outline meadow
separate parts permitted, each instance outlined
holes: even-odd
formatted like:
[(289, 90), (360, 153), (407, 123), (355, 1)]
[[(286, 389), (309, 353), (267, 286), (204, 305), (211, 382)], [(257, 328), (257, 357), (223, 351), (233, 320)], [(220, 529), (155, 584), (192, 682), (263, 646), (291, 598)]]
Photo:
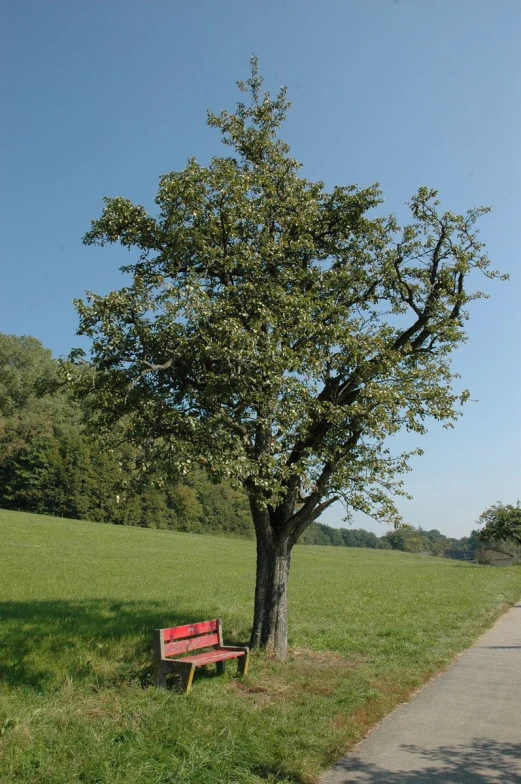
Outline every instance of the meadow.
[(362, 737), (373, 724), (451, 661), (521, 595), (521, 567), (498, 569), (391, 551), (305, 546), (295, 547), (290, 580), (290, 655), (284, 664), (255, 652), (247, 679), (237, 681), (233, 664), (223, 676), (198, 670), (190, 696), (156, 688), (151, 681), (151, 633), (154, 628), (221, 617), (227, 642), (247, 642), (252, 613), (255, 547), (251, 541), (100, 524), (0, 511), (0, 782), (42, 784), (307, 784)]

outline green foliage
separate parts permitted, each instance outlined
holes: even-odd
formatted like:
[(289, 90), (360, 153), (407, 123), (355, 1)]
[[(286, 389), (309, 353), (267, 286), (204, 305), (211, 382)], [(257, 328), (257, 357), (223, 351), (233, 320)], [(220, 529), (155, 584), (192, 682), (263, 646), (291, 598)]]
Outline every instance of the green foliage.
[(415, 552), (417, 553), (427, 549), (427, 543), (426, 538), (421, 536), (419, 532), (410, 526), (409, 528), (403, 528), (387, 533), (386, 538), (394, 549), (409, 552)]
[(387, 540), (383, 537), (377, 537), (374, 533), (361, 529), (347, 529), (345, 528), (337, 529), (321, 523), (313, 523), (303, 534), (299, 542), (300, 544), (357, 547), (362, 547), (372, 549), (390, 549), (390, 545), (386, 544)]
[(220, 616), (229, 642), (244, 641), (249, 629), (255, 549), (254, 542), (56, 519), (0, 510), (0, 745), (0, 781), (21, 784), (152, 784), (292, 784), (317, 780), (321, 772), (363, 737), (370, 728), (466, 648), (521, 592), (520, 569), (489, 569), (397, 552), (360, 549), (295, 547), (291, 583), (292, 622), (289, 657), (284, 665), (259, 653), (254, 655), (249, 677), (242, 684), (234, 679), (234, 666), (222, 678), (199, 670), (190, 697), (153, 688), (150, 683), (151, 633), (154, 628)]
[(470, 535), (466, 541), (466, 545), (470, 551), (474, 551), (478, 549), (482, 544), (480, 537), (480, 530), (472, 530)]
[(509, 540), (521, 546), (521, 507), (519, 501), (515, 506), (498, 503), (483, 512), (479, 519), (479, 523), (484, 526), (479, 535), (482, 543), (491, 543), (505, 540)]
[(299, 540), (299, 544), (316, 545), (339, 546), (344, 546), (344, 542), (340, 530), (320, 523), (313, 523), (306, 529)]
[(186, 477), (186, 486), (177, 485), (185, 494), (189, 489), (195, 497), (203, 512), (198, 518), (204, 520), (204, 526), (201, 531), (239, 535), (251, 537), (254, 533), (246, 494), (241, 490), (233, 488), (227, 481), (217, 484), (209, 479), (200, 469)]
[(341, 536), (346, 547), (364, 547), (372, 549), (386, 549), (386, 540), (378, 537), (374, 533), (366, 531), (363, 529), (347, 529), (343, 528), (341, 531)]
[(0, 505), (7, 508), (126, 525), (251, 536), (252, 526), (245, 495), (222, 484), (213, 484), (199, 471), (192, 472), (189, 483), (165, 482), (158, 473), (143, 477), (138, 473), (139, 455), (133, 447), (123, 442), (111, 449), (86, 429), (86, 420), (96, 421), (91, 398), (84, 399), (80, 405), (69, 396), (68, 389), (61, 384), (58, 364), (36, 338), (0, 335)]
[(38, 400), (46, 396), (53, 387), (57, 377), (57, 368), (51, 357), (51, 352), (43, 347), (40, 341), (32, 337), (0, 334), (0, 415), (4, 418), (10, 417), (16, 412), (29, 409)]
[(428, 531), (410, 526), (403, 527), (379, 537), (374, 533), (361, 529), (344, 528), (336, 529), (326, 525), (313, 523), (304, 533), (299, 541), (301, 544), (355, 547), (374, 549), (392, 549), (410, 553), (422, 552), (434, 556), (442, 556), (464, 560), (472, 560), (476, 552), (482, 544), (479, 539), (479, 532), (473, 531), (470, 537), (463, 537), (459, 539), (447, 537), (435, 529)]
[(67, 405), (65, 396), (57, 389), (58, 369), (57, 365), (52, 359), (50, 351), (46, 350), (39, 341), (31, 337), (0, 334), (0, 462), (23, 454), (31, 440), (52, 438), (57, 431), (66, 427), (67, 417)]

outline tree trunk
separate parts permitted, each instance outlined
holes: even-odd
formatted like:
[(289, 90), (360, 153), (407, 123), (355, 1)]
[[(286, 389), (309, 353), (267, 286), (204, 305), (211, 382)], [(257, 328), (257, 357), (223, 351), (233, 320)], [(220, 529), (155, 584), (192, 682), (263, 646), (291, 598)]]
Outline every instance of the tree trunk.
[(288, 536), (276, 537), (271, 526), (268, 512), (264, 510), (255, 510), (254, 517), (257, 539), (257, 560), (254, 617), (250, 645), (254, 647), (263, 647), (281, 659), (287, 656), (287, 601), (291, 548)]

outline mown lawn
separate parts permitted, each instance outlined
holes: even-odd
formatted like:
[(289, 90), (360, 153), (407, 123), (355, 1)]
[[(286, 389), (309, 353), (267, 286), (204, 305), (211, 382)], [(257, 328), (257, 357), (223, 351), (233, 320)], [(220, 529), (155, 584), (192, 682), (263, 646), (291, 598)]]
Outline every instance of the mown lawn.
[(254, 552), (253, 542), (79, 522), (0, 511), (0, 781), (39, 784), (255, 784), (290, 784), (311, 782), (374, 723), (464, 648), (521, 594), (521, 568), (495, 569), (394, 552), (298, 546), (294, 551), (290, 589), (290, 657), (284, 664), (254, 654), (248, 679), (236, 681), (233, 663), (224, 677), (198, 671), (190, 697), (151, 686), (151, 632), (154, 628), (221, 616), (228, 642), (247, 641), (252, 611)]

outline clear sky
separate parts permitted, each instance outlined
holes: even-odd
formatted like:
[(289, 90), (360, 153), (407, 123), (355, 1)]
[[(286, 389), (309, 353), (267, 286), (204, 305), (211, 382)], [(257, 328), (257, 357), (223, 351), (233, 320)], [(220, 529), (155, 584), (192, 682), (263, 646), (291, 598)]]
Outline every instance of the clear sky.
[[(399, 504), (408, 522), (455, 536), (467, 535), (482, 511), (494, 502), (514, 503), (521, 494), (520, 348), (521, 108), (521, 2), (517, 0), (169, 0), (18, 0), (1, 4), (2, 111), (0, 243), (0, 332), (36, 336), (59, 357), (79, 343), (73, 300), (89, 289), (101, 294), (122, 284), (118, 266), (130, 261), (127, 251), (83, 247), (80, 240), (92, 219), (101, 215), (101, 197), (122, 195), (152, 208), (159, 174), (184, 167), (188, 155), (203, 163), (222, 151), (218, 133), (205, 126), (206, 109), (234, 108), (238, 96), (235, 80), (247, 77), (249, 55), (256, 53), (270, 90), (286, 83), (293, 106), (282, 134), (304, 165), (304, 176), (325, 181), (326, 185), (381, 182), (388, 210), (404, 217), (404, 203), (421, 184), (439, 189), (444, 208), (459, 212), (483, 203), (493, 205), (493, 213), (482, 220), (481, 233), (495, 266), (511, 276), (510, 283), (484, 283), (492, 298), (476, 303), (469, 326), (469, 342), (455, 355), (455, 365), (478, 404), (469, 404), (454, 432), (435, 426), (418, 442), (425, 450), (405, 484), (416, 500)], [(385, 529), (360, 516), (355, 523), (384, 534)], [(331, 509), (325, 522), (340, 525), (342, 511)]]

